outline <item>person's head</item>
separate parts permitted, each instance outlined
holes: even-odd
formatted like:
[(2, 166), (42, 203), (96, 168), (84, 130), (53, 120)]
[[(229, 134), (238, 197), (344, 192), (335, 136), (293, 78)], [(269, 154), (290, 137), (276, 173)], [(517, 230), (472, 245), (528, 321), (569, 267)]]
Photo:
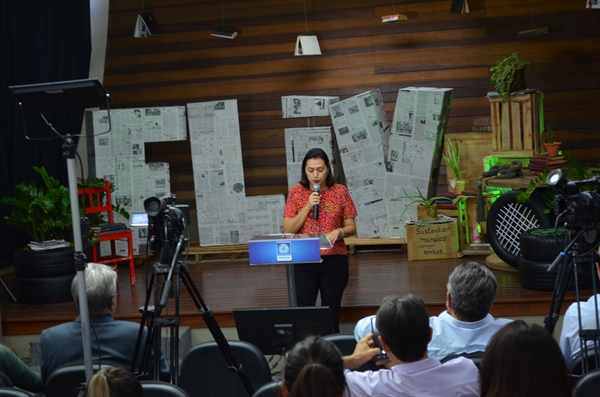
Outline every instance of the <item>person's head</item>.
[(131, 372), (121, 367), (111, 367), (111, 368), (100, 370), (91, 378), (86, 390), (81, 397), (144, 397), (143, 388), (138, 378)]
[(558, 344), (552, 335), (542, 327), (536, 324), (528, 324), (521, 320), (516, 320), (503, 327), (493, 336), (484, 353), (480, 369), (481, 383), (481, 397), (534, 396), (545, 397), (554, 396), (567, 397), (571, 395), (571, 391), (566, 364)]
[(344, 373), (344, 364), (341, 353), (333, 343), (318, 336), (309, 336), (304, 341), (298, 342), (292, 350), (287, 353), (282, 389), (285, 397), (293, 397), (309, 396), (314, 397), (341, 397), (346, 387), (346, 379)]
[(431, 336), (431, 329), (429, 325), (429, 315), (426, 307), (422, 299), (412, 294), (409, 294), (400, 298), (389, 300), (382, 304), (377, 312), (376, 319), (376, 326), (383, 341), (396, 358), (403, 362), (412, 362), (420, 360), (425, 356)]
[[(97, 316), (102, 314), (109, 313), (116, 308), (117, 284), (117, 274), (112, 268), (106, 265), (93, 263), (88, 263), (84, 272), (89, 312), (89, 316)], [(76, 275), (71, 283), (71, 292), (76, 305), (79, 309), (79, 301), (78, 280)]]
[(447, 289), (449, 294), (448, 301), (449, 310), (451, 309), (459, 320), (467, 322), (472, 322), (481, 320), (488, 314), (493, 304), (497, 291), (497, 282), (493, 273), (486, 267), (476, 262), (467, 262), (457, 266), (448, 278)]
[(307, 152), (303, 160), (300, 184), (312, 190), (313, 184), (319, 184), (323, 187), (324, 186), (328, 187), (334, 184), (334, 179), (331, 171), (331, 167), (329, 159), (326, 153), (321, 148), (313, 148)]

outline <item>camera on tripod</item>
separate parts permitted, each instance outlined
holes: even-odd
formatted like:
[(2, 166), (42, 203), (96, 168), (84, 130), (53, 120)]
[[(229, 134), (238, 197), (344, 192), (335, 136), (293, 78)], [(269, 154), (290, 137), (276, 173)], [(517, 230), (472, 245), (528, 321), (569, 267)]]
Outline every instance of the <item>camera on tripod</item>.
[(161, 263), (169, 263), (173, 253), (177, 241), (189, 225), (189, 205), (175, 205), (176, 196), (173, 194), (169, 194), (162, 197), (150, 197), (144, 201), (144, 208), (148, 216), (148, 235), (150, 239), (150, 247), (154, 255), (160, 258)]
[[(559, 168), (549, 173), (546, 179), (547, 186), (555, 189), (559, 193), (554, 197), (555, 203), (554, 210), (556, 215), (562, 214), (566, 217), (565, 222), (565, 228), (573, 230), (596, 229), (600, 220), (600, 177), (595, 177), (590, 179), (578, 181), (568, 181)], [(596, 190), (588, 191), (580, 191), (580, 186), (592, 186)]]

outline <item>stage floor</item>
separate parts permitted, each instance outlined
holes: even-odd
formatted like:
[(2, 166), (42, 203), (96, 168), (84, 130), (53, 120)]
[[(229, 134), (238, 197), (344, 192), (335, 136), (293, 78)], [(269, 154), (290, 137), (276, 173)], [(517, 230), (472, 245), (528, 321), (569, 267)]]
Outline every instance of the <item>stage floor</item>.
[[(446, 284), (448, 276), (457, 264), (468, 261), (475, 261), (485, 264), (485, 256), (470, 256), (459, 259), (450, 259), (408, 262), (406, 251), (381, 249), (377, 250), (358, 250), (355, 255), (350, 255), (350, 279), (343, 298), (341, 322), (354, 322), (363, 317), (374, 313), (386, 295), (412, 293), (421, 297), (426, 303), (431, 315), (436, 315), (445, 309)], [(189, 274), (206, 305), (212, 309), (221, 328), (235, 326), (232, 314), (232, 308), (288, 307), (286, 265), (272, 265), (250, 266), (247, 257), (236, 259), (204, 259), (198, 263), (188, 263)], [(3, 335), (16, 335), (39, 334), (43, 329), (74, 319), (78, 313), (73, 301), (54, 304), (34, 305), (12, 302), (6, 292), (0, 286), (0, 299)], [(548, 314), (553, 293), (525, 289), (520, 284), (518, 272), (503, 271), (492, 269), (499, 283), (499, 289), (492, 311), (493, 316), (527, 316)], [(143, 306), (146, 298), (146, 268), (143, 264), (136, 267), (137, 286), (130, 286), (127, 266), (122, 265), (119, 271), (118, 302), (115, 318), (140, 322), (139, 308)], [(179, 288), (180, 293), (179, 314), (182, 326), (205, 327), (205, 323), (183, 284)], [(176, 303), (173, 297), (162, 312), (163, 316), (175, 316)], [(1, 277), (14, 293), (14, 272)], [(562, 307), (562, 313), (575, 299), (574, 292), (568, 292)], [(582, 299), (591, 296), (591, 290), (581, 291)], [(149, 263), (148, 274), (153, 266)]]

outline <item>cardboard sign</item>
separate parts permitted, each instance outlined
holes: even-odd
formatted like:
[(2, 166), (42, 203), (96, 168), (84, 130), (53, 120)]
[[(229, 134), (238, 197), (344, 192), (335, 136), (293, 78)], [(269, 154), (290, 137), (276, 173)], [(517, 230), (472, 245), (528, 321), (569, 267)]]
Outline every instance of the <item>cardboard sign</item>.
[(421, 260), (451, 258), (458, 258), (462, 256), (458, 249), (458, 242), (457, 221), (450, 223), (439, 223), (422, 226), (412, 225), (407, 225), (406, 229), (407, 233), (407, 239), (408, 257), (409, 261), (416, 260)]

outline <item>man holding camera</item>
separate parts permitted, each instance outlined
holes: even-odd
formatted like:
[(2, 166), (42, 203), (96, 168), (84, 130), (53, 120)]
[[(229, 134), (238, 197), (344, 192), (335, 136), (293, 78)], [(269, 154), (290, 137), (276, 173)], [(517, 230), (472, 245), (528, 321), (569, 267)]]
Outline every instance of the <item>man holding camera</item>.
[(428, 356), (427, 347), (432, 335), (427, 308), (419, 297), (410, 294), (401, 298), (391, 299), (382, 304), (377, 313), (377, 328), (380, 334), (379, 339), (389, 357), (388, 361), (382, 362), (389, 370), (358, 372), (349, 370), (357, 368), (381, 353), (380, 349), (373, 346), (372, 334), (369, 334), (359, 341), (353, 354), (344, 358), (348, 395), (355, 397), (380, 396), (380, 397), (404, 395), (409, 396), (443, 396), (472, 397), (479, 396), (479, 370), (471, 360), (461, 357), (442, 364), (437, 358)]

